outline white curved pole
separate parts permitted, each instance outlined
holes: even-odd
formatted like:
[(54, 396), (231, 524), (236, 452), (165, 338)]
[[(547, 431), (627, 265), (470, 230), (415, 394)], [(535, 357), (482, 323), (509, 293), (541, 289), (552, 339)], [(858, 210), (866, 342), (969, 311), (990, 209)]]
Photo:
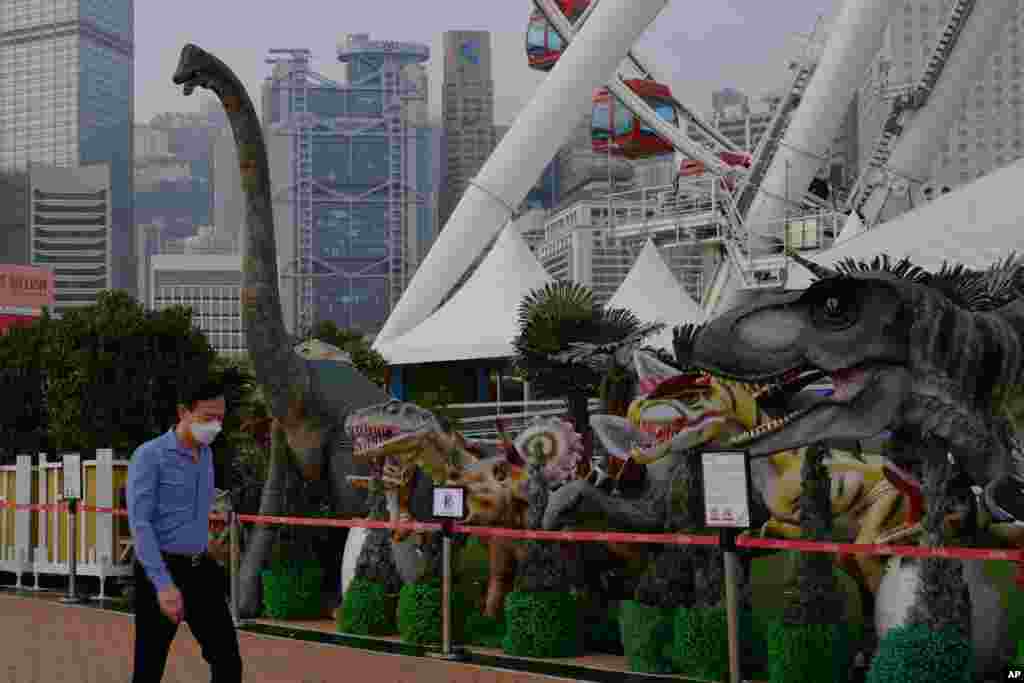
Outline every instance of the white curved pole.
[(665, 6), (668, 0), (602, 0), (582, 30), (562, 54), (555, 66), (470, 184), (444, 228), (411, 280), (374, 343), (375, 347), (408, 331), (431, 314), (446, 293), (509, 218), (578, 123), (592, 108), (593, 91), (609, 79), (634, 43)]
[(886, 27), (895, 8), (903, 6), (890, 0), (846, 0), (829, 36), (822, 54), (800, 103), (792, 115), (792, 119), (746, 216), (745, 223), (754, 235), (786, 214), (789, 197), (802, 198), (821, 163), (870, 64), (882, 46)]

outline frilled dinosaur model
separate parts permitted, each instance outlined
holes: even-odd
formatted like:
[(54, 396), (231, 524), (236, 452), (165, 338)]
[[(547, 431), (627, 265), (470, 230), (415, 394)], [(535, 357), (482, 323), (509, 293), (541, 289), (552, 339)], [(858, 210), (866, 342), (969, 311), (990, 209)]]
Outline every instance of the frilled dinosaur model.
[[(835, 390), (830, 397), (794, 403), (779, 425), (755, 434), (744, 434), (735, 441), (755, 457), (831, 439), (868, 439), (887, 429), (893, 432), (893, 447), (885, 454), (899, 464), (922, 472), (925, 513), (922, 525), (926, 544), (941, 545), (945, 542), (944, 520), (951, 503), (951, 484), (958, 466), (985, 492), (978, 500), (999, 525), (1024, 519), (1024, 454), (1005, 416), (993, 405), (997, 388), (1024, 382), (1024, 264), (1013, 256), (983, 272), (946, 264), (934, 274), (902, 260), (896, 264), (881, 256), (869, 263), (847, 260), (830, 269), (790, 254), (818, 278), (807, 290), (770, 296), (711, 320), (696, 336), (691, 361), (713, 374), (743, 381), (794, 385), (829, 376)], [(937, 630), (950, 625), (970, 637), (972, 616), (961, 564), (937, 558), (920, 561), (920, 583), (907, 620)]]
[[(582, 456), (582, 441), (569, 422), (555, 418), (536, 419), (513, 442), (506, 439), (496, 444), (467, 441), (460, 433), (445, 428), (433, 413), (414, 404), (394, 400), (354, 412), (346, 422), (346, 429), (353, 439), (355, 458), (373, 463), (370, 477), (350, 477), (352, 485), (366, 487), (378, 480), (383, 484), (392, 521), (410, 522), (417, 518), (408, 507), (408, 502), (417, 491), (435, 484), (465, 486), (468, 514), (463, 524), (524, 528), (529, 504), (527, 458), (537, 458), (544, 463), (544, 480), (550, 488), (555, 488), (576, 477)], [(511, 588), (516, 556), (516, 543), (507, 539), (488, 538), (491, 570), (484, 612), (489, 616), (499, 615), (504, 597)], [(395, 544), (404, 542), (411, 532), (396, 529), (392, 537)]]

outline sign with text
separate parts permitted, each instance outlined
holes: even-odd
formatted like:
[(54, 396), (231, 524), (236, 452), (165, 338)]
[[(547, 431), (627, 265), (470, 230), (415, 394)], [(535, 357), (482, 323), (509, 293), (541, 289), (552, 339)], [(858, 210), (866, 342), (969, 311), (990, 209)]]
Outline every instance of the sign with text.
[(71, 499), (80, 500), (82, 496), (81, 467), (81, 459), (79, 454), (68, 454), (63, 456), (63, 495), (65, 499)]
[(55, 281), (54, 271), (44, 268), (27, 266), (0, 264), (0, 310), (9, 315), (39, 315), (43, 306), (52, 307), (55, 299), (54, 285)]
[(461, 487), (434, 487), (433, 492), (433, 517), (448, 520), (460, 520), (466, 517), (465, 505), (465, 490)]
[(714, 451), (702, 453), (706, 525), (710, 527), (748, 528), (750, 524), (749, 487), (748, 465), (745, 451)]

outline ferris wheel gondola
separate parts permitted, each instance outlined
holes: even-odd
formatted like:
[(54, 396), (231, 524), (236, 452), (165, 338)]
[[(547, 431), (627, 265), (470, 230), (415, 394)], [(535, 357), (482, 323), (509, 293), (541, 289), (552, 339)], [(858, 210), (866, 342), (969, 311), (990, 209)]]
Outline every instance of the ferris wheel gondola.
[[(534, 69), (546, 72), (552, 69), (565, 48), (565, 42), (554, 27), (550, 24), (544, 14), (535, 8), (530, 16), (526, 37), (526, 50), (529, 66)], [(590, 0), (557, 0), (557, 4), (569, 21), (574, 22), (590, 6)]]
[[(675, 152), (673, 145), (659, 136), (655, 131), (611, 94), (607, 88), (600, 88), (594, 93), (592, 115), (592, 150), (636, 160)], [(679, 126), (679, 114), (669, 87), (651, 80), (639, 79), (624, 80), (625, 85), (642, 98), (661, 119), (675, 126)]]

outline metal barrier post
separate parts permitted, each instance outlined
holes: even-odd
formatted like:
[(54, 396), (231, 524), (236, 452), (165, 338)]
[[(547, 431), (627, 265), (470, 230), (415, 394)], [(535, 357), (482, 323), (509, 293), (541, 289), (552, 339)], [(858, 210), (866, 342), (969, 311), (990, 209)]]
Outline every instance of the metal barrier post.
[(233, 504), (229, 496), (229, 510), (228, 514), (229, 534), (229, 569), (230, 603), (232, 617), (236, 627), (241, 624), (238, 614), (239, 592), (239, 567), (240, 561), (239, 544), (240, 538), (238, 517)]
[(61, 602), (76, 604), (86, 601), (84, 597), (77, 594), (76, 587), (77, 559), (77, 550), (79, 539), (77, 520), (77, 506), (78, 500), (75, 498), (67, 498), (69, 509), (69, 537), (70, 541), (69, 570), (68, 596), (62, 599)]
[(725, 576), (725, 596), (727, 619), (730, 683), (741, 683), (741, 671), (740, 652), (738, 640), (738, 590), (739, 572), (736, 542), (737, 530), (730, 528), (721, 528), (720, 533), (720, 543), (723, 553)]
[(441, 524), (442, 544), (442, 649), (440, 653), (430, 653), (435, 657), (451, 661), (465, 660), (466, 656), (464, 649), (452, 647), (451, 639), (452, 635), (451, 622), (451, 593), (452, 573), (451, 569), (452, 551), (452, 538), (454, 527), (454, 520), (446, 519)]

